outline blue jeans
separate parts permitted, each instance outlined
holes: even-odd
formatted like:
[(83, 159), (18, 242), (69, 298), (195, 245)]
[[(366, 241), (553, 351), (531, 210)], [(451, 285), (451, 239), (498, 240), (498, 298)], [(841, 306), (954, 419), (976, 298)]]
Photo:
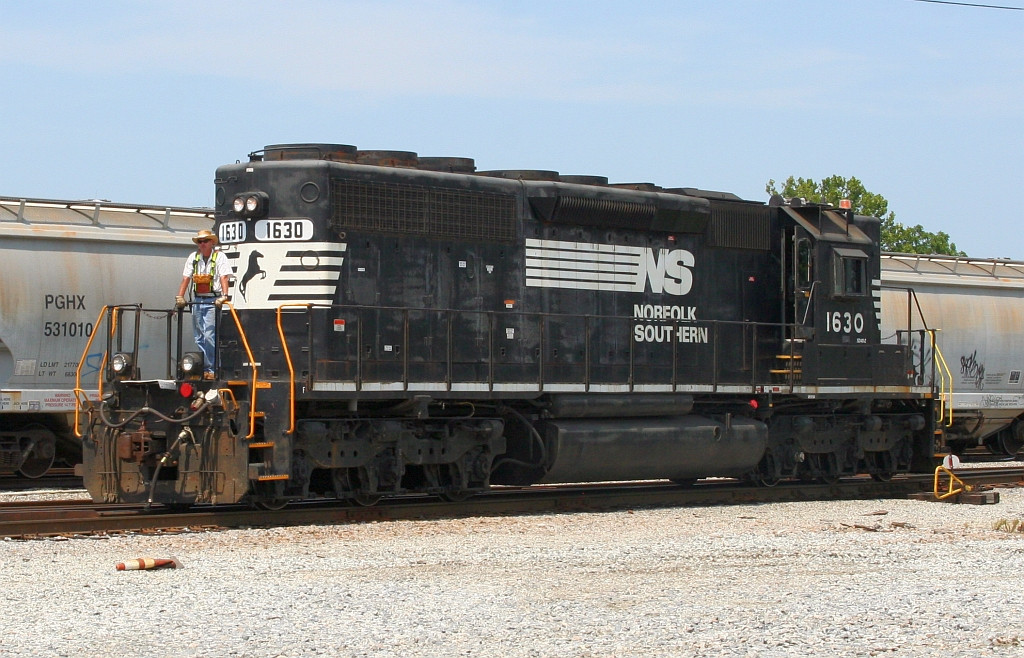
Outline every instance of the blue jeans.
[(216, 352), (215, 338), (216, 320), (216, 313), (217, 309), (214, 303), (214, 298), (206, 298), (196, 297), (192, 309), (194, 336), (195, 342), (203, 356), (204, 372), (214, 372)]

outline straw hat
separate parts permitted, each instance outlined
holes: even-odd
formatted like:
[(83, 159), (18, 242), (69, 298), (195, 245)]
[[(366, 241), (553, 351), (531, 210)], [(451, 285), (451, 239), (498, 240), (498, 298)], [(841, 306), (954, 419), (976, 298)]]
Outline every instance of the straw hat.
[(208, 239), (212, 240), (212, 241), (215, 246), (218, 242), (217, 236), (209, 230), (204, 229), (198, 231), (197, 235), (192, 238), (192, 241), (197, 244), (202, 240)]

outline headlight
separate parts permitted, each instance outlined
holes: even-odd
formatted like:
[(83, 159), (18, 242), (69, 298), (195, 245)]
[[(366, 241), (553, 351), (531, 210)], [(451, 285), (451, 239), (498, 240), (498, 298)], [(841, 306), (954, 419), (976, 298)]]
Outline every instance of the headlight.
[(111, 359), (111, 367), (116, 376), (125, 376), (131, 372), (132, 358), (130, 354), (126, 353), (115, 353)]
[(183, 355), (181, 362), (181, 366), (182, 372), (186, 375), (194, 374), (202, 371), (203, 365), (203, 358), (201, 353), (195, 352), (188, 352)]
[(237, 216), (249, 219), (261, 217), (267, 214), (269, 202), (269, 197), (265, 192), (252, 191), (236, 194), (232, 201), (232, 213)]

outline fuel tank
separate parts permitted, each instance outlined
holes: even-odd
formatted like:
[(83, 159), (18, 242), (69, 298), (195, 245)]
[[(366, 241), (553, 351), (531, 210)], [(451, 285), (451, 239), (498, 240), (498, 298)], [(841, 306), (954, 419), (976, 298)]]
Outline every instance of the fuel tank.
[(549, 468), (540, 483), (560, 483), (650, 479), (693, 479), (712, 476), (739, 476), (754, 469), (764, 453), (767, 441), (767, 425), (754, 419), (734, 416), (718, 420), (700, 416), (687, 415), (674, 417), (607, 419), (561, 419), (538, 422), (536, 427), (549, 449)]

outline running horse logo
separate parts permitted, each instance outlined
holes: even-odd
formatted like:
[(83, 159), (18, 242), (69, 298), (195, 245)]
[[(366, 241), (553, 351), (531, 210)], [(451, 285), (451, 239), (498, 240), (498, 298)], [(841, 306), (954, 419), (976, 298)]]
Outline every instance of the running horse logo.
[(243, 298), (246, 299), (246, 291), (249, 281), (256, 277), (256, 275), (260, 275), (260, 279), (266, 279), (266, 273), (261, 267), (258, 259), (263, 257), (263, 254), (258, 251), (254, 250), (249, 255), (247, 267), (239, 286), (239, 291)]

